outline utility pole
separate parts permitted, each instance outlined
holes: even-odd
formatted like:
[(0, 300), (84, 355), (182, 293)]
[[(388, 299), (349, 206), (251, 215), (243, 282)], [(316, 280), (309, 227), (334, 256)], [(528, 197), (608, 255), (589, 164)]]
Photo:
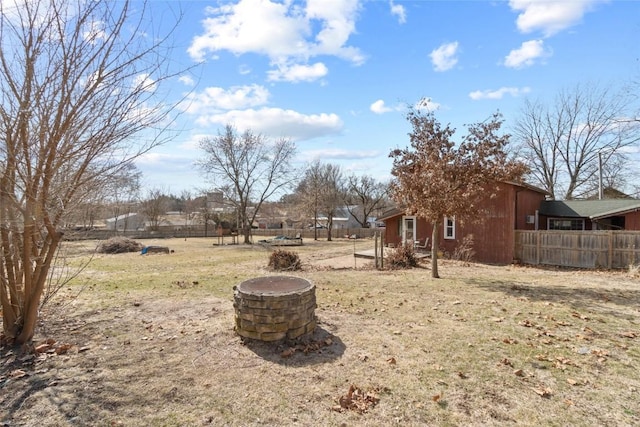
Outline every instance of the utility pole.
[(599, 185), (599, 195), (598, 199), (601, 200), (603, 199), (603, 180), (602, 159), (602, 151), (598, 150), (598, 169), (599, 177), (598, 175), (599, 181), (598, 179)]

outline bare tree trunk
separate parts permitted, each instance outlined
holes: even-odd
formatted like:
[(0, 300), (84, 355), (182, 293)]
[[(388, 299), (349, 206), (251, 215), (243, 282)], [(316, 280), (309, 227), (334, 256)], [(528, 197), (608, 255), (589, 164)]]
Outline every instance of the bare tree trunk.
[(438, 226), (438, 222), (434, 222), (433, 225), (432, 237), (431, 264), (432, 273), (431, 278), (439, 278), (438, 268), (437, 259), (438, 261), (439, 239)]
[(250, 238), (251, 234), (251, 225), (249, 224), (245, 224), (243, 228), (244, 240), (244, 244), (250, 244), (252, 243)]

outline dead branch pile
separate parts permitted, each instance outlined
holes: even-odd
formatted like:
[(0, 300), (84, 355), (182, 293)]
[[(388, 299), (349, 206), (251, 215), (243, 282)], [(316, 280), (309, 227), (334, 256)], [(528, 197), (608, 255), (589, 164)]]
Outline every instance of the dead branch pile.
[(98, 246), (97, 250), (99, 253), (114, 254), (141, 251), (144, 245), (131, 239), (124, 237), (113, 237), (103, 242)]
[(291, 271), (300, 270), (301, 266), (300, 258), (297, 253), (285, 250), (278, 249), (272, 252), (269, 258), (268, 267), (276, 271)]

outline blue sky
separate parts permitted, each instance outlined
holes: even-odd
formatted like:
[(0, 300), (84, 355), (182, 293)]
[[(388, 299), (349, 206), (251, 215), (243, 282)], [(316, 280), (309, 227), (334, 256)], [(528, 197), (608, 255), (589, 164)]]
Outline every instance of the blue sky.
[(360, 0), (241, 0), (231, 1), (152, 2), (154, 16), (179, 7), (186, 13), (176, 32), (176, 48), (172, 60), (183, 66), (196, 66), (172, 85), (175, 96), (187, 95), (177, 125), (180, 131), (174, 140), (149, 152), (137, 161), (145, 187), (160, 187), (175, 194), (210, 187), (193, 164), (202, 155), (197, 144), (204, 137), (215, 134), (227, 123), (273, 138), (286, 137), (296, 142), (298, 166), (317, 159), (341, 165), (345, 173), (368, 174), (380, 180), (390, 179), (390, 149), (408, 146), (406, 106), (428, 97), (441, 123), (450, 123), (459, 130), (453, 138), (465, 135), (465, 124), (482, 121), (498, 110), (505, 116), (505, 130), (515, 121), (526, 97), (550, 102), (559, 91), (583, 82), (621, 85), (640, 80), (640, 1), (547, 1), (525, 0), (498, 1)]

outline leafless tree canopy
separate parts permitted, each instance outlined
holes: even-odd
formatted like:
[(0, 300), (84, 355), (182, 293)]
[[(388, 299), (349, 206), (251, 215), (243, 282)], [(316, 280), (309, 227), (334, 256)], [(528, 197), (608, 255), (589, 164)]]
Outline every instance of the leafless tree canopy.
[(327, 229), (327, 240), (330, 241), (333, 227), (333, 220), (338, 210), (344, 203), (345, 194), (344, 189), (344, 177), (339, 166), (334, 164), (322, 163), (319, 159), (307, 166), (303, 177), (296, 188), (294, 197), (301, 210), (302, 216), (313, 222), (314, 232), (314, 238), (317, 240), (319, 217), (327, 218), (322, 225), (326, 225)]
[(327, 240), (332, 241), (333, 221), (337, 214), (339, 208), (344, 204), (344, 176), (341, 169), (338, 165), (328, 163), (326, 164), (321, 164), (320, 171), (320, 202), (319, 206), (320, 212), (326, 216), (327, 220)]
[[(613, 166), (614, 162), (625, 163), (624, 148), (640, 142), (639, 122), (628, 116), (631, 99), (623, 93), (614, 92), (610, 89), (589, 84), (579, 85), (572, 89), (560, 92), (552, 104), (546, 105), (539, 101), (526, 101), (514, 130), (514, 140), (521, 146), (521, 153), (530, 169), (529, 177), (531, 182), (547, 190), (553, 198), (568, 199), (584, 197), (593, 191), (595, 182), (597, 186), (599, 155), (605, 166)], [(610, 178), (617, 176), (621, 178), (620, 174), (608, 172)], [(616, 185), (624, 183), (619, 180)]]
[(263, 202), (273, 196), (285, 190), (297, 177), (291, 162), (295, 154), (295, 146), (289, 139), (280, 139), (272, 143), (265, 137), (248, 130), (241, 134), (231, 125), (227, 125), (224, 130), (216, 136), (203, 139), (199, 145), (206, 155), (199, 163), (200, 168), (212, 181), (213, 185), (223, 191), (226, 197), (237, 209), (239, 220), (239, 226), (243, 231), (245, 243), (250, 243), (251, 227)]
[(347, 180), (346, 199), (347, 208), (350, 214), (357, 220), (361, 227), (368, 227), (369, 218), (376, 212), (387, 206), (388, 200), (388, 185), (384, 183), (376, 181), (373, 177), (365, 175), (360, 176), (350, 175)]
[(0, 265), (0, 296), (2, 304), (4, 334), (7, 341), (19, 343), (32, 339), (37, 318), (37, 311), (44, 284), (61, 237), (59, 226), (64, 215), (73, 203), (79, 203), (91, 190), (91, 184), (109, 176), (123, 164), (162, 142), (168, 134), (162, 132), (170, 123), (171, 104), (159, 95), (164, 82), (172, 78), (166, 45), (169, 35), (158, 35), (146, 13), (146, 5), (140, 2), (117, 1), (50, 0), (0, 3), (0, 241), (2, 251)]
[(445, 216), (454, 217), (458, 220), (463, 220), (476, 212), (475, 207), (486, 197), (497, 191), (495, 182), (520, 179), (525, 170), (523, 164), (511, 160), (506, 150), (509, 140), (508, 135), (500, 134), (502, 119), (497, 113), (485, 122), (469, 125), (467, 134), (457, 145), (452, 139), (455, 132), (449, 125), (443, 127), (435, 117), (433, 112), (424, 112), (418, 109), (411, 109), (407, 116), (413, 131), (409, 133), (411, 145), (409, 148), (393, 150), (390, 155), (393, 159), (392, 175), (396, 178), (391, 185), (391, 193), (396, 202), (406, 207), (407, 211), (427, 220), (433, 224), (432, 245), (432, 277), (438, 277), (437, 260), (439, 235), (438, 229)]
[(320, 161), (316, 160), (305, 169), (303, 177), (296, 187), (293, 197), (301, 218), (304, 225), (311, 224), (314, 228), (314, 239), (317, 240), (317, 228), (320, 205), (322, 188), (321, 173), (322, 165)]
[(149, 223), (150, 230), (158, 231), (162, 223), (163, 217), (167, 212), (169, 204), (169, 198), (163, 190), (158, 188), (154, 188), (148, 190), (144, 199), (139, 203), (139, 211)]

